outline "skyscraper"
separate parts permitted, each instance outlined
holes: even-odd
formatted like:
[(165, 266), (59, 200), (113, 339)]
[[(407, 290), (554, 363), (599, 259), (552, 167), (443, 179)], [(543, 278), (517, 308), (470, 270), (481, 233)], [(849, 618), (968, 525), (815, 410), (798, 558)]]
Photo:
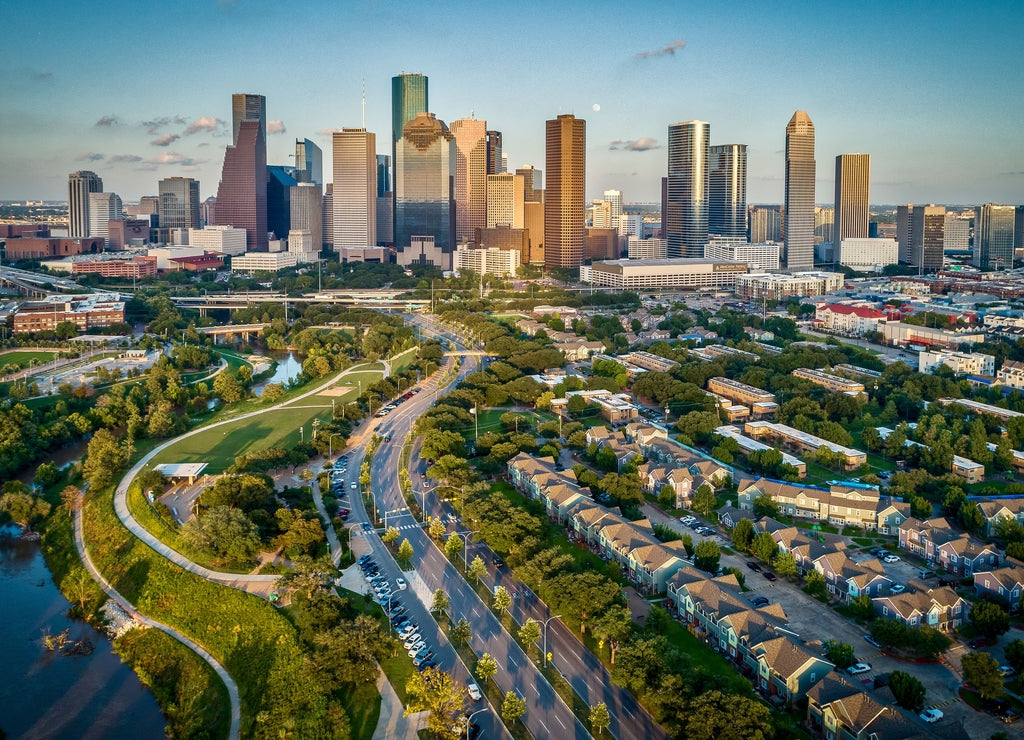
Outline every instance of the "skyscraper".
[(315, 183), (303, 183), (297, 184), (291, 188), (290, 201), (290, 219), (291, 231), (309, 232), (310, 242), (315, 251), (319, 251), (323, 243), (323, 196), (322, 187)]
[(578, 268), (583, 259), (585, 234), (585, 212), (586, 122), (566, 113), (546, 122), (546, 169), (548, 178), (544, 204), (544, 255), (546, 268)]
[(711, 145), (709, 163), (709, 191), (708, 230), (710, 234), (734, 237), (745, 237), (747, 232), (746, 223), (747, 146), (741, 144)]
[(911, 252), (912, 264), (917, 267), (921, 273), (942, 270), (944, 262), (945, 206), (930, 206), (915, 206), (913, 210), (911, 231), (913, 238)]
[(377, 200), (376, 207), (377, 245), (382, 246), (392, 245), (394, 241), (394, 196), (392, 178), (391, 156), (377, 154)]
[(193, 178), (177, 177), (161, 179), (158, 184), (159, 200), (160, 227), (189, 229), (200, 228), (200, 215), (199, 182)]
[(363, 128), (344, 128), (333, 134), (333, 168), (334, 248), (358, 247), (377, 246), (376, 214), (378, 189), (376, 143), (375, 134)]
[(541, 193), (543, 189), (542, 176), (542, 170), (537, 169), (532, 165), (527, 164), (520, 168), (516, 169), (515, 174), (524, 176), (524, 200), (527, 202), (539, 202)]
[(73, 238), (89, 237), (89, 194), (103, 192), (102, 178), (93, 171), (78, 171), (69, 174), (68, 183), (69, 218), (69, 236)]
[(1014, 256), (1014, 233), (1016, 210), (1014, 206), (994, 204), (987, 204), (976, 208), (975, 235), (973, 258), (973, 265), (983, 270), (1012, 269), (1016, 266)]
[(428, 78), (421, 74), (407, 74), (403, 73), (392, 78), (392, 142), (397, 142), (402, 136), (405, 124), (415, 119), (418, 114), (428, 112)]
[(424, 112), (405, 125), (404, 131), (396, 146), (395, 173), (395, 246), (401, 250), (411, 247), (413, 236), (432, 237), (434, 246), (445, 253), (453, 252), (455, 244), (455, 219), (454, 184), (456, 164), (456, 148), (453, 136), (446, 125), (432, 114)]
[(109, 227), (109, 221), (123, 221), (124, 217), (121, 198), (116, 193), (101, 192), (88, 194), (89, 208), (89, 231), (88, 236), (96, 238), (103, 238), (105, 247), (110, 248)]
[(265, 146), (266, 135), (267, 131), (266, 124), (266, 97), (259, 94), (242, 94), (232, 94), (233, 145), (237, 146), (241, 121), (254, 120), (259, 121)]
[(507, 173), (487, 175), (487, 228), (491, 229), (501, 226), (507, 226), (513, 229), (525, 229), (525, 180), (524, 175)]
[(267, 229), (278, 239), (287, 238), (289, 232), (292, 228), (291, 223), (291, 208), (290, 201), (292, 189), (299, 181), (291, 174), (296, 171), (292, 168), (279, 165), (268, 165), (267, 170)]
[(783, 240), (784, 230), (784, 211), (782, 206), (749, 206), (749, 241), (754, 244), (759, 244), (767, 242), (778, 242)]
[(870, 154), (839, 154), (835, 161), (835, 208), (833, 234), (834, 254), (840, 254), (842, 240), (849, 238), (867, 238), (869, 234), (869, 206)]
[(318, 145), (308, 139), (296, 140), (295, 166), (297, 170), (294, 178), (299, 182), (309, 182), (319, 185), (323, 185), (323, 174), (322, 151)]
[(502, 132), (494, 130), (488, 130), (486, 133), (486, 174), (498, 174), (506, 171), (504, 164), (504, 159), (502, 145)]
[(814, 126), (806, 111), (798, 110), (793, 115), (786, 128), (785, 167), (785, 235), (784, 242), (786, 267), (791, 270), (813, 268), (814, 252), (815, 159), (814, 154)]
[(262, 124), (257, 120), (242, 120), (239, 125), (237, 145), (227, 147), (217, 197), (215, 214), (217, 225), (229, 225), (246, 230), (247, 251), (264, 251), (268, 250), (267, 225), (267, 180), (266, 149)]
[(619, 217), (623, 214), (623, 196), (622, 191), (614, 189), (610, 189), (603, 192), (603, 199), (610, 205), (610, 219), (607, 225), (610, 228), (618, 228)]
[(702, 257), (708, 240), (709, 192), (709, 153), (710, 123), (694, 120), (670, 125), (668, 131), (667, 237), (669, 257)]
[(488, 133), (486, 121), (469, 118), (453, 121), (450, 127), (456, 146), (455, 198), (456, 204), (456, 236), (458, 243), (474, 242), (476, 229), (484, 228), (487, 224)]

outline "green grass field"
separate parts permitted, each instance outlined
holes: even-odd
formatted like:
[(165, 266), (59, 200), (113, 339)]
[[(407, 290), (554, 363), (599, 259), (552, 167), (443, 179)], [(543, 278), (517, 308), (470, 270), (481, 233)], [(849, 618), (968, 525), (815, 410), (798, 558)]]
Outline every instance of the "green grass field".
[(39, 364), (48, 362), (54, 359), (56, 353), (45, 351), (28, 351), (15, 350), (1, 353), (0, 354), (0, 367), (10, 364), (15, 365), (21, 368), (26, 368), (34, 360)]

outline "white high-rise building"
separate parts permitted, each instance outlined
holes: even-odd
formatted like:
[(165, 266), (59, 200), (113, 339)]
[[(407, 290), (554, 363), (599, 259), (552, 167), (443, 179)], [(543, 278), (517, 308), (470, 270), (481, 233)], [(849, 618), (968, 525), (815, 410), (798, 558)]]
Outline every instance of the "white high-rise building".
[(629, 236), (627, 244), (627, 251), (628, 259), (633, 260), (658, 259), (665, 259), (667, 255), (668, 242), (664, 239), (656, 238), (644, 239), (634, 236)]
[(104, 238), (106, 248), (110, 246), (109, 231), (109, 221), (124, 221), (122, 202), (119, 196), (114, 193), (100, 192), (93, 192), (88, 194), (88, 217), (89, 221), (88, 236), (96, 238)]
[(844, 238), (841, 243), (838, 253), (838, 260), (840, 264), (862, 272), (876, 271), (880, 273), (882, 267), (899, 263), (899, 245), (895, 238)]
[(214, 225), (199, 229), (188, 229), (188, 245), (195, 247), (199, 247), (209, 252), (218, 252), (232, 256), (239, 256), (246, 252), (246, 230), (226, 225)]
[(503, 225), (515, 229), (525, 228), (525, 179), (523, 175), (507, 173), (487, 175), (486, 209), (487, 213), (486, 222), (487, 229)]
[(335, 250), (348, 247), (376, 246), (377, 165), (375, 135), (364, 128), (344, 128), (333, 134), (333, 243)]
[(745, 262), (751, 271), (765, 271), (780, 270), (782, 244), (769, 242), (761, 243), (747, 243), (744, 238), (730, 237), (711, 237), (705, 249), (704, 258), (725, 261)]
[(617, 226), (619, 217), (623, 212), (622, 208), (623, 202), (622, 192), (618, 190), (612, 189), (604, 191), (603, 196), (604, 201), (610, 204), (611, 212), (610, 220), (608, 227), (614, 228)]
[(943, 252), (955, 251), (964, 253), (970, 249), (970, 221), (959, 213), (947, 212), (945, 219), (945, 226), (943, 238)]
[(93, 171), (78, 171), (70, 174), (68, 180), (69, 222), (69, 237), (76, 238), (90, 236), (89, 231), (90, 222), (89, 215), (89, 194), (94, 193), (100, 193), (103, 189), (102, 179)]

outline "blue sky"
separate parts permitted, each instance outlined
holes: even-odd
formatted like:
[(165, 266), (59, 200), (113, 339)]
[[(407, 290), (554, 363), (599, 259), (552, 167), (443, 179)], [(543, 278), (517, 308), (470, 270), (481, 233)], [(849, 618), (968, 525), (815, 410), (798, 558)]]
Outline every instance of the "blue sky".
[(156, 192), (160, 177), (197, 176), (203, 198), (216, 192), (225, 145), (229, 142), (232, 92), (265, 93), (268, 113), (285, 131), (268, 136), (268, 161), (287, 165), (296, 138), (311, 137), (330, 159), (329, 129), (360, 125), (362, 80), (366, 86), (366, 122), (383, 154), (390, 149), (390, 78), (402, 70), (429, 76), (431, 110), (447, 122), (474, 114), (502, 132), (510, 168), (529, 163), (544, 169), (544, 120), (571, 111), (587, 121), (587, 196), (594, 199), (606, 188), (620, 188), (626, 201), (656, 201), (666, 166), (667, 126), (678, 121), (699, 119), (711, 122), (711, 142), (748, 144), (748, 202), (782, 202), (784, 127), (795, 109), (806, 109), (817, 127), (818, 202), (833, 200), (834, 157), (847, 151), (872, 154), (871, 202), (1024, 203), (1024, 4), (1009, 2), (730, 2), (519, 2), (515, 3), (370, 1), (187, 0), (174, 4), (109, 0), (99, 3), (3, 0), (4, 42), (0, 65), (0, 199), (65, 198), (67, 173), (90, 168), (127, 201)]

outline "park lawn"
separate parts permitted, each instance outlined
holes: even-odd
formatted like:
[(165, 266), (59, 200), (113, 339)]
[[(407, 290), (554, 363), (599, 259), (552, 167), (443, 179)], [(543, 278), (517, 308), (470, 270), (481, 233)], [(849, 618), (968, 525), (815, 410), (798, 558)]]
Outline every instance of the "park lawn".
[(0, 353), (0, 367), (5, 365), (12, 364), (24, 369), (34, 360), (39, 364), (49, 362), (55, 358), (56, 353), (45, 351), (30, 351), (14, 350), (9, 352)]
[(222, 426), (214, 427), (182, 440), (159, 453), (152, 461), (151, 466), (164, 463), (206, 462), (208, 466), (205, 472), (211, 474), (220, 474), (232, 465), (237, 457), (247, 452), (256, 451), (272, 447), (291, 449), (300, 441), (300, 427), (304, 430), (304, 438), (309, 439), (312, 432), (312, 420), (319, 417), (322, 424), (331, 420), (331, 404), (323, 398), (310, 397), (304, 400), (305, 404), (293, 408), (267, 409), (263, 414)]
[[(371, 384), (382, 379), (382, 369), (376, 369), (350, 373), (341, 378), (338, 382), (323, 386), (323, 390), (330, 388), (349, 388), (344, 394), (336, 396), (310, 396), (301, 400), (297, 399), (286, 402), (286, 406), (292, 404), (305, 405), (312, 402), (329, 404), (332, 398), (339, 403), (345, 403), (354, 402), (360, 393), (360, 388), (366, 388)], [(312, 386), (308, 384), (299, 389), (302, 392), (307, 392)]]
[(754, 697), (752, 686), (749, 681), (739, 674), (737, 670), (719, 655), (693, 635), (679, 622), (673, 619), (667, 621), (664, 634), (669, 643), (691, 659), (694, 666), (703, 668), (711, 675), (716, 675), (725, 679), (733, 693), (748, 697)]

